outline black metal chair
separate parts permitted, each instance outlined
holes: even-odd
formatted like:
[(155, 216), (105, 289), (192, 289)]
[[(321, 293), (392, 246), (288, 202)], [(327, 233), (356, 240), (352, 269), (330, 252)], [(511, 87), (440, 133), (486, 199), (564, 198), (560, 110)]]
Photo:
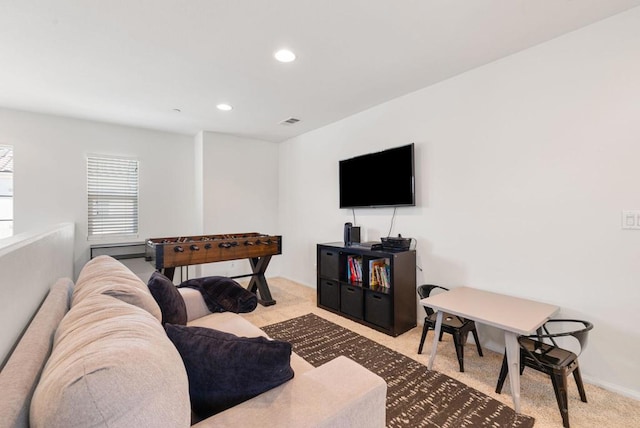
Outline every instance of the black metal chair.
[[(549, 375), (552, 381), (556, 398), (562, 417), (564, 427), (569, 428), (567, 389), (567, 379), (569, 374), (573, 373), (580, 397), (582, 402), (587, 402), (586, 396), (579, 368), (578, 357), (586, 347), (589, 331), (593, 328), (593, 324), (587, 321), (570, 319), (551, 319), (538, 331), (539, 335), (519, 336), (518, 341), (520, 345), (520, 375), (526, 366)], [(557, 337), (572, 337), (577, 340), (580, 349), (577, 354), (571, 351), (559, 347), (556, 342)], [(580, 328), (574, 330), (550, 333), (548, 327), (557, 323), (563, 323), (580, 324)], [(507, 359), (505, 354), (495, 393), (501, 392), (508, 370)]]
[[(464, 345), (467, 340), (470, 331), (473, 335), (478, 353), (482, 357), (483, 355), (474, 321), (470, 320), (446, 313), (444, 313), (439, 340), (442, 340), (442, 334), (445, 332), (451, 334), (453, 338), (457, 356), (459, 362), (460, 372), (464, 372)], [(426, 316), (424, 320), (424, 324), (420, 343), (419, 345), (418, 354), (422, 353), (425, 340), (429, 329), (435, 329), (436, 317), (436, 312), (431, 308), (425, 306)], [(421, 299), (427, 298), (434, 289), (440, 289), (448, 291), (447, 288), (436, 285), (426, 284), (418, 287), (417, 291)]]

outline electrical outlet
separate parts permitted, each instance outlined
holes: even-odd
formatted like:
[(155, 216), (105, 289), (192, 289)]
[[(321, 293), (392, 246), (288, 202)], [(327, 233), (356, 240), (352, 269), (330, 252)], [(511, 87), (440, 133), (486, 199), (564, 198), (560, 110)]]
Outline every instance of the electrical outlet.
[(623, 210), (622, 212), (621, 223), (622, 229), (633, 229), (640, 230), (640, 211), (636, 210)]

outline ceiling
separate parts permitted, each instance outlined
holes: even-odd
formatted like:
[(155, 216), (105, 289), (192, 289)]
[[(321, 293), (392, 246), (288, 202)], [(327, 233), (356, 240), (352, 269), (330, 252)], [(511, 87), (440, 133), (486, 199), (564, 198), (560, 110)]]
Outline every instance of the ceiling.
[[(203, 130), (279, 142), (320, 127), (389, 100), (427, 86), (639, 5), (638, 0), (225, 0), (0, 0), (0, 107), (88, 119), (193, 135)], [(273, 53), (284, 46), (296, 52), (297, 61), (284, 64), (274, 60)], [(218, 103), (232, 104), (233, 110), (226, 113), (215, 108)], [(301, 120), (292, 126), (279, 124), (292, 116)]]

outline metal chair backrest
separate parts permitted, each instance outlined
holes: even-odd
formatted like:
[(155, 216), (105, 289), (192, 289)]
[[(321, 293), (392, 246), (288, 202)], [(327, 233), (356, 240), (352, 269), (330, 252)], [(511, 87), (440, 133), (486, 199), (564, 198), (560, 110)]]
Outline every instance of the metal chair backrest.
[[(434, 289), (441, 289), (445, 291), (449, 291), (449, 289), (438, 285), (429, 284), (425, 284), (417, 287), (417, 292), (422, 300), (423, 299), (429, 297), (431, 293)], [(427, 314), (427, 316), (431, 316), (434, 312), (434, 311), (431, 307), (423, 306)]]
[[(552, 342), (554, 346), (559, 347), (555, 339), (561, 337), (572, 337), (576, 339), (580, 346), (579, 351), (577, 355), (580, 355), (587, 345), (589, 331), (593, 329), (593, 324), (589, 321), (573, 319), (550, 319), (541, 327), (545, 334), (536, 334), (525, 337), (527, 337), (541, 341), (548, 339)], [(582, 327), (574, 330), (551, 333), (547, 327), (554, 323), (574, 323), (581, 324)]]

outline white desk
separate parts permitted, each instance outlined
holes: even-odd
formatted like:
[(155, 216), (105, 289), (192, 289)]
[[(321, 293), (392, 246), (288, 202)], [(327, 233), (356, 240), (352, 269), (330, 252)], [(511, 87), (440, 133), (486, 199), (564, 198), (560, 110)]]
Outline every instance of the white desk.
[(559, 310), (557, 306), (467, 287), (461, 287), (420, 300), (421, 304), (437, 310), (435, 331), (432, 349), (427, 369), (432, 370), (435, 359), (442, 322), (442, 317), (444, 312), (456, 315), (504, 330), (510, 383), (514, 404), (515, 411), (520, 413), (520, 383), (519, 366), (520, 358), (519, 345), (517, 339), (519, 335), (531, 335)]

